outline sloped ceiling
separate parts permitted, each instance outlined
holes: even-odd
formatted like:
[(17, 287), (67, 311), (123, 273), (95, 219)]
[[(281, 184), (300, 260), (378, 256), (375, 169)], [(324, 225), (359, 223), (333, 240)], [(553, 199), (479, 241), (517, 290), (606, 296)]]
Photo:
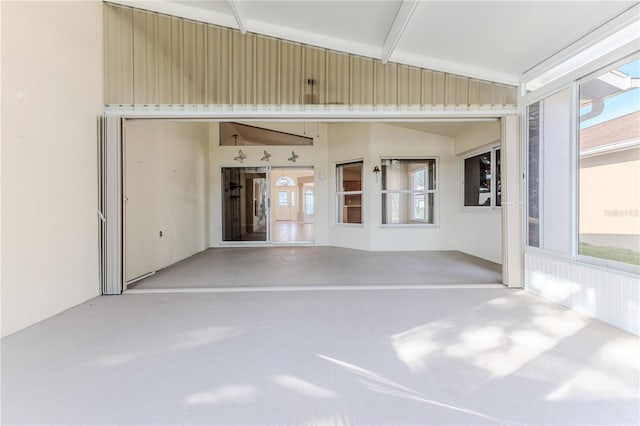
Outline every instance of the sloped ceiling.
[(112, 2), (154, 11), (346, 52), (510, 84), (518, 84), (520, 75), (638, 3), (634, 1), (417, 1), (382, 0), (372, 1), (325, 1), (221, 0), (186, 1), (175, 0), (138, 1), (121, 0)]

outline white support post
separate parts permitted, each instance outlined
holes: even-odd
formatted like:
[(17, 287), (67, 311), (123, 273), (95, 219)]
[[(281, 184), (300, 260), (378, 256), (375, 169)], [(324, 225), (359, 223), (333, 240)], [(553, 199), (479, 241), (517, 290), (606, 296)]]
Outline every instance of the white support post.
[(503, 277), (503, 283), (509, 287), (519, 288), (524, 286), (523, 219), (523, 201), (524, 193), (523, 186), (524, 182), (521, 157), (524, 144), (521, 141), (518, 115), (507, 115), (501, 119), (502, 133), (501, 162), (502, 184), (502, 225), (503, 259), (502, 267)]
[(103, 127), (101, 153), (101, 192), (100, 214), (103, 218), (101, 226), (101, 243), (102, 253), (101, 264), (102, 294), (121, 294), (123, 290), (122, 235), (122, 153), (121, 123), (122, 119), (118, 116), (105, 116), (103, 120)]

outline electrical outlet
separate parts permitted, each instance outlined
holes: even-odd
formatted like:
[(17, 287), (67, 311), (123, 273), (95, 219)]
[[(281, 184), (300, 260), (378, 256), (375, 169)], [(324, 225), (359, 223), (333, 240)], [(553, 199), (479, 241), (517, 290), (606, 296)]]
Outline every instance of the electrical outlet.
[(159, 237), (163, 237), (163, 232), (161, 229), (159, 232)]

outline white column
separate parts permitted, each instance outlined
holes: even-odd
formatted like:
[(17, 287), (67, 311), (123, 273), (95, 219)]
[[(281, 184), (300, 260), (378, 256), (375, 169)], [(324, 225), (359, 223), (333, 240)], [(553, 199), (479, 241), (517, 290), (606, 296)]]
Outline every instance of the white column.
[(123, 290), (123, 268), (122, 261), (123, 257), (122, 230), (122, 169), (121, 118), (117, 116), (106, 116), (103, 121), (100, 158), (101, 172), (100, 181), (101, 185), (100, 192), (101, 197), (100, 208), (104, 219), (101, 228), (101, 280), (102, 294), (121, 294)]

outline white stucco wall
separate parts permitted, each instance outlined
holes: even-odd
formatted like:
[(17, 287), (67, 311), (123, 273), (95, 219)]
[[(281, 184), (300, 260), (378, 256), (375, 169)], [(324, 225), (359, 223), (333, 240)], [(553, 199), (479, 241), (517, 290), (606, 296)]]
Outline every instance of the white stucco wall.
[(2, 144), (2, 234), (1, 295), (3, 336), (42, 320), (99, 294), (98, 271), (97, 164), (97, 117), (101, 114), (103, 101), (102, 32), (102, 2), (94, 1), (72, 2), (4, 2), (0, 3), (1, 12), (2, 90), (1, 134)]
[[(329, 190), (330, 198), (326, 209), (330, 216), (329, 229), (329, 244), (333, 246), (365, 250), (371, 250), (372, 220), (369, 209), (371, 194), (371, 182), (368, 178), (369, 172), (373, 167), (370, 144), (371, 136), (371, 123), (331, 123), (329, 127), (329, 142), (328, 147), (329, 169)], [(337, 211), (335, 195), (336, 187), (336, 164), (360, 160), (364, 162), (362, 188), (363, 192), (361, 213), (362, 217), (362, 224), (337, 224)]]
[(124, 175), (125, 276), (127, 281), (170, 265), (205, 249), (209, 246), (208, 235), (208, 197), (207, 193), (209, 136), (209, 124), (204, 122), (169, 121), (163, 120), (128, 120), (124, 127)]
[[(461, 251), (497, 263), (502, 263), (502, 213), (500, 208), (477, 207), (465, 208), (461, 195), (458, 200), (459, 212), (459, 228), (457, 248)], [(455, 151), (459, 158), (457, 166), (459, 171), (459, 187), (462, 194), (463, 166), (463, 158), (477, 151), (482, 147), (487, 147), (501, 140), (501, 127), (498, 121), (478, 123), (468, 130), (456, 136), (455, 141)]]

